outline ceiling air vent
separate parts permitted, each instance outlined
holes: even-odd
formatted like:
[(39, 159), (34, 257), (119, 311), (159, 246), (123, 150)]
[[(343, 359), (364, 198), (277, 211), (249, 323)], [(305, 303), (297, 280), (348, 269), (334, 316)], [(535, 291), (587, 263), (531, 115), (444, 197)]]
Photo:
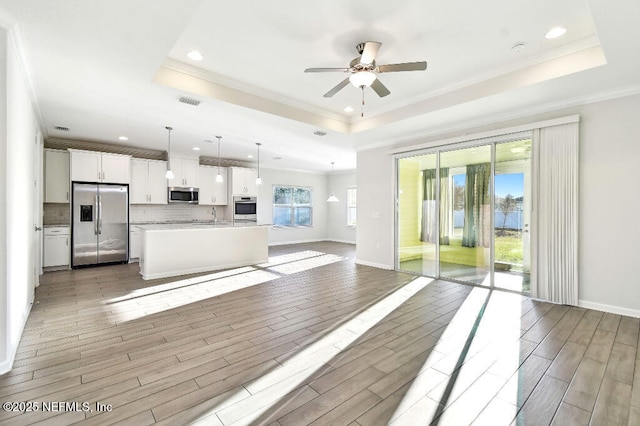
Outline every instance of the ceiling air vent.
[(315, 131), (313, 134), (317, 136), (326, 136), (327, 134), (326, 132), (320, 131)]
[(68, 127), (62, 126), (54, 126), (54, 128), (55, 130), (68, 132), (70, 129)]
[(194, 98), (186, 97), (185, 98), (184, 96), (179, 98), (179, 102), (194, 106), (198, 106), (201, 102), (200, 100)]

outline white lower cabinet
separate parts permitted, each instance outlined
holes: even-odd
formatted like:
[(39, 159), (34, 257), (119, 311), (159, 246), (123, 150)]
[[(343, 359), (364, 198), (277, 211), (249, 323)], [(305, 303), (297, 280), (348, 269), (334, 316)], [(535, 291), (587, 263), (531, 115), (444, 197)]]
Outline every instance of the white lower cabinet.
[(69, 227), (48, 227), (44, 229), (44, 254), (43, 265), (44, 267), (65, 266), (69, 267), (70, 257), (70, 240)]
[(130, 261), (138, 260), (140, 256), (141, 246), (141, 233), (136, 227), (135, 231), (134, 229), (130, 230), (130, 236), (129, 257)]

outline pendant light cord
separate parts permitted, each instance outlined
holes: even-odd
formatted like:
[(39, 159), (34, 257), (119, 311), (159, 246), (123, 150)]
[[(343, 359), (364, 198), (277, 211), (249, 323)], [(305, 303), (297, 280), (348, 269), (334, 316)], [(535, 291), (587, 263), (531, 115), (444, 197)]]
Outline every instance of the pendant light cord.
[(216, 136), (216, 137), (218, 140), (218, 175), (220, 175), (220, 148), (221, 136)]

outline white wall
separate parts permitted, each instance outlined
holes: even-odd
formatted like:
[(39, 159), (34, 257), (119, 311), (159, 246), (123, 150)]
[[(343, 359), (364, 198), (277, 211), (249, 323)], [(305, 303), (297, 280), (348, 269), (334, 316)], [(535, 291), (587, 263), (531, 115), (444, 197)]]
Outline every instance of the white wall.
[(638, 263), (640, 259), (640, 193), (638, 189), (640, 158), (640, 95), (589, 105), (582, 108), (581, 115), (580, 142), (579, 278), (580, 282), (579, 297), (583, 305), (612, 311), (616, 307), (632, 310), (625, 313), (640, 317), (640, 280), (638, 272)]
[(394, 186), (393, 163), (392, 157), (388, 153), (388, 148), (357, 152), (357, 180), (358, 196), (356, 250), (356, 263), (388, 269), (393, 269), (394, 259)]
[[(637, 218), (640, 211), (640, 198), (636, 187), (638, 166), (640, 162), (640, 121), (637, 116), (640, 111), (640, 94), (551, 112), (535, 116), (434, 137), (421, 142), (430, 144), (453, 137), (575, 114), (581, 115), (580, 132), (579, 295), (580, 305), (608, 311), (640, 316), (640, 290), (637, 267), (640, 256), (640, 222)], [(394, 191), (393, 160), (388, 147), (358, 152), (357, 158), (358, 208), (357, 262), (389, 268), (394, 267)]]
[(354, 171), (339, 173), (334, 173), (333, 176), (329, 176), (327, 192), (329, 193), (334, 192), (339, 201), (334, 203), (327, 203), (328, 216), (327, 231), (327, 238), (334, 241), (356, 244), (356, 228), (347, 226), (347, 188), (356, 187), (356, 172)]
[(3, 152), (1, 169), (2, 173), (3, 214), (0, 218), (0, 226), (6, 242), (2, 259), (7, 262), (2, 270), (2, 292), (5, 299), (0, 314), (0, 327), (5, 331), (3, 357), (0, 361), (0, 373), (8, 370), (12, 363), (33, 298), (35, 284), (34, 280), (35, 262), (34, 251), (39, 248), (34, 246), (35, 242), (34, 225), (34, 180), (37, 163), (35, 139), (37, 131), (36, 120), (23, 74), (12, 38), (3, 30), (3, 55), (0, 67), (7, 72), (1, 77), (0, 86), (7, 91), (1, 95), (7, 109), (0, 112), (6, 123), (1, 132), (7, 131), (0, 140)]
[[(7, 152), (7, 135), (5, 131), (0, 131), (0, 373), (7, 371), (10, 366), (9, 355), (10, 352), (8, 342), (8, 310), (9, 306), (7, 302), (7, 250), (8, 246), (7, 233), (7, 211), (5, 207), (7, 203), (7, 161), (8, 157)], [(0, 129), (7, 129), (6, 111), (7, 88), (6, 81), (7, 47), (7, 34), (5, 30), (0, 27), (0, 101)]]

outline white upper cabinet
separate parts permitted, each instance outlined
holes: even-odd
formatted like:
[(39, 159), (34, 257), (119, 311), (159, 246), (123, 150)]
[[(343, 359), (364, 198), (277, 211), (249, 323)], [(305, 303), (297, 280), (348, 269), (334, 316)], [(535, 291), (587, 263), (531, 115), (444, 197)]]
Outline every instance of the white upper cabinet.
[(199, 181), (200, 185), (199, 190), (199, 205), (227, 205), (228, 201), (227, 190), (228, 190), (227, 183), (227, 167), (220, 167), (220, 174), (223, 178), (223, 182), (215, 182), (218, 174), (218, 167), (206, 166), (200, 166), (199, 175)]
[(237, 195), (248, 196), (257, 196), (257, 183), (256, 185), (257, 172), (255, 169), (231, 167), (230, 187), (233, 196)]
[(45, 195), (44, 202), (49, 203), (69, 203), (69, 198), (70, 177), (69, 170), (69, 152), (60, 150), (45, 149)]
[(167, 204), (166, 179), (166, 161), (161, 161), (138, 159), (131, 159), (130, 204)]
[(71, 170), (71, 181), (91, 182), (114, 183), (126, 184), (130, 183), (130, 156), (125, 155), (73, 150), (69, 150), (70, 154)]
[(148, 174), (147, 189), (149, 196), (149, 202), (152, 204), (167, 204), (167, 188), (166, 181), (167, 161), (156, 161), (148, 160)]
[(199, 188), (199, 159), (191, 159), (175, 157), (170, 157), (170, 166), (174, 175), (174, 179), (168, 179), (166, 185), (170, 187), (190, 187)]

